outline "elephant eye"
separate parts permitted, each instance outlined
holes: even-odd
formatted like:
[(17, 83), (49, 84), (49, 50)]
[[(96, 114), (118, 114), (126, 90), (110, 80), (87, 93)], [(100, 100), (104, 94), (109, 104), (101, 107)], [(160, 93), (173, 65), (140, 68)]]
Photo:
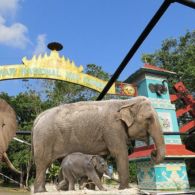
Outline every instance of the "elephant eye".
[(105, 167), (105, 163), (101, 163), (102, 168), (104, 165)]
[(154, 118), (151, 114), (150, 116), (146, 117), (146, 121), (148, 122), (152, 122)]
[(151, 121), (152, 119), (152, 117), (147, 117), (146, 119), (147, 121)]

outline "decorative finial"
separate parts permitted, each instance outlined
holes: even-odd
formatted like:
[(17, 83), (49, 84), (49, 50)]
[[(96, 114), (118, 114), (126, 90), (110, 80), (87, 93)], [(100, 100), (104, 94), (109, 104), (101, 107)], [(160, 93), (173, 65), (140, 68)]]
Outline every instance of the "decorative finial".
[(145, 56), (144, 61), (147, 65), (148, 63), (147, 56), (146, 58)]
[(47, 46), (50, 50), (54, 50), (59, 51), (63, 49), (63, 45), (57, 42), (52, 42), (47, 45)]
[(74, 62), (74, 61), (69, 60), (67, 57), (67, 60), (64, 56), (60, 57), (59, 52), (63, 47), (60, 43), (56, 42), (52, 42), (48, 44), (48, 48), (51, 50), (50, 55), (47, 55), (46, 53), (42, 56), (43, 55), (36, 56), (34, 55), (29, 61), (25, 56), (22, 60), (22, 61), (25, 66), (32, 67), (36, 66), (39, 67), (47, 67), (47, 68), (56, 66), (61, 68), (80, 73), (83, 72), (83, 66), (80, 65), (79, 67), (76, 66)]

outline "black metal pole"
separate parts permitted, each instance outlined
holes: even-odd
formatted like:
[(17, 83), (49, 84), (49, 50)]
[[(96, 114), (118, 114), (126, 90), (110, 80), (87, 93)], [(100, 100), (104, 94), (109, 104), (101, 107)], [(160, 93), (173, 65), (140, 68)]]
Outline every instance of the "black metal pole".
[(97, 100), (101, 100), (106, 94), (110, 88), (117, 79), (130, 60), (133, 56), (137, 50), (140, 46), (151, 31), (153, 28), (157, 23), (161, 17), (165, 12), (169, 6), (173, 1), (169, 0), (165, 0), (153, 17), (147, 25), (132, 47), (129, 51), (128, 53), (119, 66), (105, 87), (99, 95), (97, 99)]
[(163, 135), (189, 135), (189, 133), (175, 132), (163, 132)]
[[(180, 132), (163, 132), (164, 135), (189, 135), (189, 133), (188, 132), (184, 133)], [(16, 134), (19, 135), (31, 135), (31, 131), (17, 131)]]
[(31, 135), (31, 131), (16, 131), (16, 135)]
[(181, 4), (189, 7), (195, 9), (195, 1), (191, 0), (177, 0), (175, 1)]

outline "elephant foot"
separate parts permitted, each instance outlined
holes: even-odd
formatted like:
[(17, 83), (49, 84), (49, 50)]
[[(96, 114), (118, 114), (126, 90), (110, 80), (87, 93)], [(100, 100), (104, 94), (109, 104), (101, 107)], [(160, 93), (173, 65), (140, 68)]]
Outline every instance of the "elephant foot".
[(95, 184), (93, 183), (87, 183), (86, 186), (86, 188), (91, 190), (95, 190)]
[(101, 190), (102, 191), (107, 191), (107, 189), (103, 187)]
[(60, 190), (63, 191), (68, 191), (68, 186), (66, 185), (62, 186), (57, 186), (56, 188), (59, 192)]
[(39, 186), (40, 187), (35, 187), (34, 189), (34, 193), (47, 192), (46, 188), (45, 187)]
[(125, 185), (120, 184), (119, 189), (119, 190), (128, 189), (129, 188), (129, 184), (125, 184)]

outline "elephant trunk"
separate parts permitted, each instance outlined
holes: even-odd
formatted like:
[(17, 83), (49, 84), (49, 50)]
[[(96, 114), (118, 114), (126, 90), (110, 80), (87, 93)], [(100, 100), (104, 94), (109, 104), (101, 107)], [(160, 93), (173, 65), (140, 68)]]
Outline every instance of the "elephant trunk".
[(1, 164), (3, 156), (3, 155), (0, 151), (0, 164)]
[(104, 171), (104, 175), (105, 174), (111, 178), (112, 176), (112, 175), (109, 170), (108, 168)]
[(21, 172), (16, 169), (9, 159), (6, 153), (4, 151), (3, 156), (3, 160), (11, 170), (18, 174), (21, 174)]
[(161, 163), (164, 159), (165, 155), (166, 152), (164, 139), (163, 134), (158, 118), (157, 113), (156, 115), (153, 119), (154, 121), (151, 126), (150, 130), (149, 131), (151, 132), (149, 132), (153, 140), (156, 147), (156, 150), (153, 150), (151, 154), (152, 159), (154, 160), (156, 164), (157, 164)]

